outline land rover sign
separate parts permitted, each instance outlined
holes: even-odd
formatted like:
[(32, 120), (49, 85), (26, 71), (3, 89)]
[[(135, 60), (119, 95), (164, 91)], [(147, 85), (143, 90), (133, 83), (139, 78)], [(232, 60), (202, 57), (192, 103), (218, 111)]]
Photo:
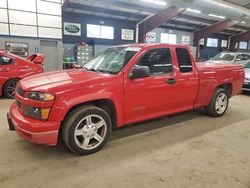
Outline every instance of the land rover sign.
[(76, 23), (72, 23), (64, 22), (64, 35), (70, 35), (81, 36), (81, 24)]

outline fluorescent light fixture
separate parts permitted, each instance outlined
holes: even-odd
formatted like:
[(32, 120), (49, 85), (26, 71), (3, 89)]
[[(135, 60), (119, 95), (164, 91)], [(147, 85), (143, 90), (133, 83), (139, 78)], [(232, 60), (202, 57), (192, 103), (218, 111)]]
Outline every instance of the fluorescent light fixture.
[(199, 13), (200, 15), (201, 11), (189, 8), (185, 9), (190, 12), (197, 13)]
[(164, 1), (158, 0), (142, 0), (144, 1), (152, 3), (159, 5), (161, 5), (165, 6), (168, 4)]
[(222, 19), (225, 19), (225, 16), (221, 16), (213, 14), (208, 14), (209, 16)]
[(243, 24), (247, 23), (245, 21), (241, 21), (242, 25)]

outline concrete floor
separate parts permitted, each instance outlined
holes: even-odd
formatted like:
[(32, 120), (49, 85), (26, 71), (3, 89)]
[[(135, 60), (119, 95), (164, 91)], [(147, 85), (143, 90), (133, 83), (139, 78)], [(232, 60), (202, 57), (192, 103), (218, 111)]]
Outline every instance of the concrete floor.
[(0, 187), (16, 187), (21, 188), (34, 187), (106, 187), (110, 188), (131, 187), (165, 187), (189, 187), (193, 188), (198, 187), (216, 187), (220, 188), (227, 187), (243, 187), (250, 188), (250, 95), (240, 95), (231, 99), (230, 106), (225, 116), (221, 118), (215, 118), (207, 117), (199, 111), (186, 113), (175, 116), (142, 123), (134, 126), (114, 131), (110, 140), (106, 147), (101, 151), (93, 155), (85, 156), (76, 156), (70, 152), (62, 145), (55, 147), (48, 147), (31, 144), (18, 137), (15, 132), (8, 131), (6, 119), (6, 113), (12, 100), (0, 99)]

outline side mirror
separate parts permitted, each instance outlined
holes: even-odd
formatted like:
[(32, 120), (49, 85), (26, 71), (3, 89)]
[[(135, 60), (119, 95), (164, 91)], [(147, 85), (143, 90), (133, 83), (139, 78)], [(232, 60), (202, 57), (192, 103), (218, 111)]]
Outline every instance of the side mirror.
[(131, 79), (142, 78), (149, 77), (150, 75), (150, 70), (148, 66), (137, 66), (133, 68), (129, 75), (130, 80)]

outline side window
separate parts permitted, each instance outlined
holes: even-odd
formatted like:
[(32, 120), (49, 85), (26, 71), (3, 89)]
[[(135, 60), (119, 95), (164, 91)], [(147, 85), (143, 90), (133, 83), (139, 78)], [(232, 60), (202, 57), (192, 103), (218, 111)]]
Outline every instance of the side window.
[(171, 73), (172, 71), (172, 61), (171, 52), (169, 48), (160, 48), (158, 49), (153, 49), (149, 51), (140, 58), (136, 65), (143, 66), (148, 66), (152, 75), (162, 74), (167, 73)]
[(246, 54), (244, 54), (244, 61), (247, 60), (249, 60), (250, 58), (250, 56)]
[(0, 65), (9, 65), (13, 63), (12, 59), (8, 57), (0, 55)]
[(239, 55), (238, 54), (235, 60), (236, 61), (242, 61), (244, 59), (242, 54)]
[(179, 69), (181, 73), (193, 72), (191, 71), (193, 70), (191, 58), (189, 52), (186, 48), (176, 48), (176, 53), (178, 61)]

